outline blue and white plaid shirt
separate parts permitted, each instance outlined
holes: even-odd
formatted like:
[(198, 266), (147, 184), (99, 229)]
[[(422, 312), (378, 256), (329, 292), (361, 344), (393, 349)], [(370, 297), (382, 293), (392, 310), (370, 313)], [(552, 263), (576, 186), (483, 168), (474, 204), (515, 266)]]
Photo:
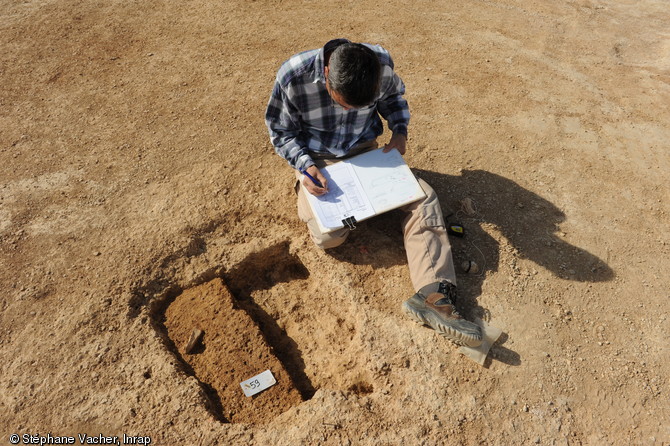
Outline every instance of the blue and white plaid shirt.
[(394, 64), (388, 52), (379, 45), (366, 45), (378, 55), (382, 68), (382, 77), (380, 91), (374, 103), (366, 107), (346, 110), (332, 99), (326, 89), (324, 67), (324, 54), (341, 44), (349, 42), (346, 38), (329, 41), (323, 48), (299, 53), (283, 63), (278, 72), (275, 84), (268, 105), (265, 118), (269, 130), (271, 141), (277, 153), (288, 161), (292, 167), (301, 170), (314, 164), (310, 152), (334, 155), (339, 158), (345, 156), (351, 148), (360, 143), (372, 140), (384, 133), (380, 115), (387, 120), (392, 132), (406, 135), (410, 116), (407, 102), (402, 96), (406, 90), (403, 82), (393, 70)]

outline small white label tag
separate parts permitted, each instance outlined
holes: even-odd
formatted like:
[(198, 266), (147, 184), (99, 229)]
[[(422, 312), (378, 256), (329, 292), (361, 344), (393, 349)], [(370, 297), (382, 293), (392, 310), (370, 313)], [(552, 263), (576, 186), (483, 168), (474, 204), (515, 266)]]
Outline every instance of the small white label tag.
[(244, 393), (248, 398), (272, 386), (277, 382), (270, 370), (267, 370), (247, 380), (240, 383), (241, 386)]

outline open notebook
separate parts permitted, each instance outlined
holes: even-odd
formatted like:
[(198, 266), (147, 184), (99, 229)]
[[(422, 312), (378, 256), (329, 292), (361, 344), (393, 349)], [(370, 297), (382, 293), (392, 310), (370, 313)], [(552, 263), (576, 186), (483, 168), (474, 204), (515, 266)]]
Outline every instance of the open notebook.
[(329, 192), (325, 195), (317, 197), (304, 190), (306, 196), (316, 218), (322, 233), (327, 233), (347, 226), (351, 228), (355, 227), (355, 223), (399, 207), (425, 197), (425, 193), (398, 151), (394, 149), (387, 153), (382, 152), (383, 148), (379, 148), (319, 169), (327, 180)]

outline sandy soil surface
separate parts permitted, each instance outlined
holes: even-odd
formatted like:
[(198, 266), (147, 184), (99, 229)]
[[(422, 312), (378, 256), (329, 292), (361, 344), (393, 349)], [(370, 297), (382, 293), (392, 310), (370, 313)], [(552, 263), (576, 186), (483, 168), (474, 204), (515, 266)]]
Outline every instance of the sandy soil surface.
[[(236, 1), (0, 0), (0, 415), (0, 444), (9, 443), (10, 435), (149, 435), (155, 444), (328, 445), (427, 444), (666, 445), (670, 443), (668, 323), (670, 252), (670, 22), (667, 1), (425, 1), (409, 2)], [(461, 355), (453, 345), (402, 315), (400, 303), (412, 294), (396, 212), (362, 223), (344, 246), (327, 253), (314, 249), (297, 217), (290, 168), (272, 151), (262, 117), (277, 68), (291, 53), (320, 46), (334, 36), (381, 44), (390, 51), (405, 82), (413, 118), (406, 161), (439, 193), (445, 213), (466, 226), (466, 238), (453, 240), (455, 263), (473, 259), (484, 268), (480, 275), (458, 273), (464, 312), (504, 330), (483, 368)], [(221, 277), (252, 323), (242, 324), (257, 340), (263, 338), (286, 369), (303, 401), (278, 414), (266, 409), (269, 392), (251, 400), (260, 415), (251, 422), (222, 422), (227, 407), (218, 407), (209, 387), (186, 361), (165, 329), (165, 311), (183, 291)], [(226, 371), (242, 369), (234, 354), (216, 359)], [(475, 202), (476, 215), (465, 215), (459, 203), (467, 197)], [(236, 312), (223, 312), (218, 327), (234, 326)], [(198, 355), (213, 345), (206, 335)], [(259, 352), (259, 372), (269, 368)]]

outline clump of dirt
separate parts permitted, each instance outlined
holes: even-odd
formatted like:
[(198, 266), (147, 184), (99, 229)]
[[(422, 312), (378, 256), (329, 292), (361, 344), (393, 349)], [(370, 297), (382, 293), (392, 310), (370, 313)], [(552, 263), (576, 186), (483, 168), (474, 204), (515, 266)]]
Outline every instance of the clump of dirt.
[[(164, 324), (168, 335), (187, 367), (210, 392), (223, 420), (236, 423), (260, 423), (268, 421), (292, 407), (302, 402), (302, 398), (281, 361), (273, 353), (271, 347), (267, 344), (259, 327), (244, 309), (237, 306), (236, 300), (220, 277), (184, 291), (166, 308)], [(240, 386), (241, 382), (269, 369), (278, 383), (253, 397), (246, 397)], [(189, 354), (184, 351), (194, 327), (205, 332), (203, 338)]]

